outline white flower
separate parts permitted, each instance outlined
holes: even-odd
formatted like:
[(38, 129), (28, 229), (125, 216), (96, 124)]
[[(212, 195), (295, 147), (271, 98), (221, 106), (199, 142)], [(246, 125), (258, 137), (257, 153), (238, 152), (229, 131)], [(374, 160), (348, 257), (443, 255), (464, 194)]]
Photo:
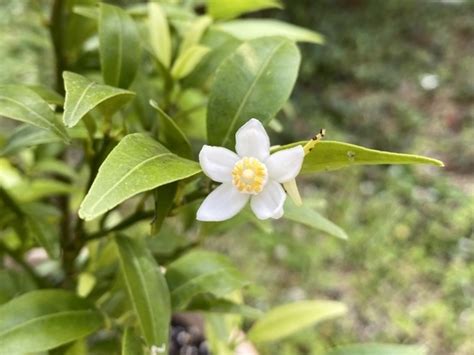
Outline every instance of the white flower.
[(297, 176), (300, 171), (305, 154), (303, 147), (299, 146), (279, 151), (270, 156), (270, 143), (269, 138), (261, 122), (256, 119), (251, 119), (236, 132), (236, 154), (226, 148), (204, 145), (199, 155), (199, 159), (203, 172), (214, 181), (222, 183), (204, 200), (197, 212), (197, 219), (201, 221), (223, 221), (236, 215), (246, 204), (250, 200), (251, 209), (259, 219), (280, 218), (283, 214), (283, 206), (286, 198), (286, 194), (281, 184), (291, 181)]

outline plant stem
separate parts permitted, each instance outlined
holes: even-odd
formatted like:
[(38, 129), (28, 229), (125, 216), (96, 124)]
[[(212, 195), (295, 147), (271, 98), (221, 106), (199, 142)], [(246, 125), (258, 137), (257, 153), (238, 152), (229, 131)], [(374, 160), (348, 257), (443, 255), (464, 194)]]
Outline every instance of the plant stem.
[(52, 6), (49, 28), (52, 41), (56, 64), (55, 63), (56, 89), (61, 95), (64, 95), (64, 84), (62, 76), (63, 71), (68, 67), (67, 62), (63, 46), (63, 42), (65, 19), (65, 0), (55, 0)]
[[(64, 39), (66, 15), (65, 0), (54, 0), (51, 10), (51, 14), (49, 27), (55, 58), (55, 90), (64, 96), (65, 92), (62, 74), (68, 67), (67, 59), (64, 50)], [(62, 214), (60, 225), (60, 235), (62, 250), (63, 248), (62, 262), (65, 273), (64, 287), (72, 287), (72, 276), (74, 272), (74, 261), (78, 252), (77, 239), (76, 241), (71, 227), (72, 223), (71, 214), (69, 203), (69, 197), (63, 196), (58, 199), (58, 204)], [(62, 159), (67, 161), (67, 147), (62, 154)]]
[(151, 218), (155, 215), (155, 211), (140, 211), (133, 214), (116, 225), (110, 228), (100, 230), (90, 235), (85, 239), (88, 241), (98, 239), (109, 234), (110, 233), (119, 231), (125, 229), (130, 226), (136, 223), (145, 219)]

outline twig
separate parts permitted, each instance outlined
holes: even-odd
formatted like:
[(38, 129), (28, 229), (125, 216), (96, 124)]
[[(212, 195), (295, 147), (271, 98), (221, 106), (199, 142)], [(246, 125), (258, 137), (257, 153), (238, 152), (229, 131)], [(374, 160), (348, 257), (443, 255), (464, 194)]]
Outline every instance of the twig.
[(140, 221), (153, 217), (155, 212), (153, 211), (141, 211), (136, 213), (135, 213), (130, 216), (111, 228), (100, 230), (92, 234), (85, 238), (87, 242), (88, 241), (98, 239), (111, 233), (119, 231), (125, 229), (130, 226)]

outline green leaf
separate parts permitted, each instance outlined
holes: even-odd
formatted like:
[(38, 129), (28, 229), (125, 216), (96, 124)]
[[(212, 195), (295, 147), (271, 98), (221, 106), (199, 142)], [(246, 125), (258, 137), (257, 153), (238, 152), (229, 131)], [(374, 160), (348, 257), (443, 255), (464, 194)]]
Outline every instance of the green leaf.
[(46, 251), (51, 259), (59, 259), (61, 251), (60, 246), (59, 235), (56, 227), (58, 224), (60, 214), (58, 210), (50, 205), (42, 203), (32, 203), (28, 204), (22, 204), (22, 210), (24, 211), (26, 224), (29, 229), (30, 233), (36, 240)]
[(2, 116), (27, 123), (47, 130), (53, 133), (67, 143), (70, 139), (63, 125), (56, 117), (46, 102), (37, 94), (32, 90), (24, 86), (14, 85), (0, 85), (0, 116)]
[(73, 7), (73, 13), (84, 17), (93, 20), (98, 21), (99, 19), (99, 12), (97, 7), (95, 6), (83, 6), (77, 5)]
[(61, 138), (56, 135), (50, 131), (38, 128), (34, 126), (26, 125), (22, 125), (17, 128), (9, 137), (7, 141), (4, 146), (0, 152), (0, 155), (8, 155), (13, 154), (22, 149), (28, 147), (48, 143), (61, 142)]
[(347, 310), (345, 305), (339, 302), (322, 300), (315, 300), (313, 301), (301, 301), (280, 306), (271, 310), (254, 324), (250, 329), (248, 333), (249, 339), (253, 342), (258, 343), (276, 341), (322, 321), (343, 315)]
[(148, 29), (151, 48), (154, 55), (165, 68), (169, 68), (171, 63), (172, 49), (170, 31), (166, 15), (161, 6), (157, 3), (153, 2), (148, 2)]
[(155, 202), (155, 214), (152, 227), (152, 234), (158, 234), (164, 221), (172, 207), (176, 194), (178, 187), (177, 181), (172, 183), (161, 186), (154, 190)]
[(163, 110), (159, 106), (157, 102), (150, 100), (150, 105), (157, 110), (159, 114), (160, 130), (160, 139), (170, 150), (179, 155), (186, 158), (192, 158), (193, 155), (191, 145), (188, 139), (184, 133), (179, 127), (175, 121)]
[(140, 339), (135, 333), (131, 327), (127, 327), (123, 335), (122, 340), (122, 355), (142, 355), (144, 354), (142, 344)]
[(216, 19), (228, 19), (237, 17), (242, 14), (256, 11), (269, 8), (282, 8), (280, 1), (276, 0), (234, 0), (230, 1), (226, 0), (208, 0), (208, 11), (211, 16)]
[(199, 250), (195, 250), (181, 257), (169, 265), (165, 275), (170, 289), (173, 308), (177, 310), (184, 308), (191, 300), (194, 296), (204, 293), (210, 293), (219, 297), (224, 296), (236, 289), (242, 288), (248, 283), (227, 257), (216, 253)]
[(211, 89), (208, 106), (207, 124), (208, 140), (211, 145), (224, 146), (232, 146), (234, 141), (234, 134), (238, 128), (253, 117), (257, 118), (265, 124), (271, 120), (281, 108), (288, 98), (295, 83), (300, 62), (300, 54), (295, 44), (287, 39), (276, 37), (267, 37), (250, 41), (243, 44), (229, 57), (222, 63), (217, 72)]
[(368, 343), (366, 344), (353, 344), (345, 346), (338, 347), (330, 350), (326, 355), (423, 355), (427, 354), (427, 350), (424, 346), (416, 345), (408, 345), (388, 344)]
[(43, 351), (57, 347), (61, 345), (86, 336), (95, 331), (103, 324), (102, 316), (89, 302), (76, 296), (72, 293), (64, 290), (39, 290), (30, 292), (16, 298), (0, 307), (0, 348), (4, 354), (19, 354)]
[(64, 115), (63, 119), (66, 126), (71, 127), (75, 126), (85, 115), (97, 107), (107, 116), (111, 115), (119, 109), (135, 95), (133, 92), (116, 88), (110, 86), (98, 84), (78, 74), (70, 72), (64, 72), (63, 76), (65, 84), (66, 95), (64, 109)]
[(149, 347), (154, 346), (160, 347), (164, 344), (168, 344), (168, 336), (171, 318), (171, 312), (170, 297), (167, 285), (163, 275), (158, 265), (149, 251), (142, 242), (125, 237), (118, 236), (116, 239), (123, 273), (130, 300), (133, 306), (146, 342)]
[(153, 139), (144, 134), (136, 133), (124, 137), (107, 157), (99, 169), (98, 173), (89, 191), (81, 204), (79, 211), (79, 216), (86, 220), (92, 219), (109, 210), (125, 200), (141, 192), (147, 191), (169, 183), (187, 178), (200, 172), (200, 166), (196, 162), (181, 158), (171, 152)]
[(62, 106), (64, 102), (64, 98), (60, 94), (53, 90), (44, 86), (40, 85), (29, 85), (28, 88), (35, 92), (37, 94), (44, 100), (48, 103), (51, 104)]
[(227, 299), (223, 298), (219, 298), (211, 294), (207, 294), (198, 295), (192, 299), (190, 303), (186, 307), (186, 311), (201, 311), (213, 313), (238, 314), (243, 316), (247, 318), (257, 318), (261, 317), (263, 313), (259, 310), (251, 307), (244, 304), (235, 303)]
[(322, 231), (332, 236), (343, 239), (348, 239), (346, 232), (341, 228), (321, 215), (317, 212), (311, 208), (303, 204), (302, 206), (296, 206), (292, 201), (288, 200), (285, 205), (284, 210), (285, 211), (284, 216), (285, 218), (295, 222), (300, 223), (314, 229)]
[(184, 53), (188, 49), (199, 43), (204, 33), (209, 26), (212, 22), (212, 19), (208, 16), (203, 15), (197, 18), (189, 27), (181, 43), (180, 49), (180, 53)]
[(281, 21), (269, 19), (245, 19), (241, 20), (237, 20), (221, 23), (215, 27), (232, 35), (241, 40), (250, 40), (262, 37), (275, 36), (281, 36), (297, 42), (306, 42), (318, 44), (324, 43), (324, 37), (319, 33)]
[(62, 195), (69, 194), (72, 190), (71, 186), (63, 182), (55, 180), (41, 178), (43, 179), (37, 179), (30, 181), (26, 180), (10, 188), (9, 191), (13, 197), (21, 203), (32, 202), (40, 199), (57, 195)]
[[(370, 149), (351, 144), (333, 141), (322, 141), (317, 143), (313, 150), (305, 157), (302, 169), (302, 174), (324, 171), (331, 171), (355, 165), (403, 164), (425, 164), (439, 166), (445, 166), (442, 162), (438, 160), (426, 157), (416, 155), (395, 153)], [(301, 144), (307, 143), (303, 141)]]
[(99, 28), (100, 54), (102, 74), (105, 84), (127, 89), (135, 77), (141, 58), (141, 52), (140, 39), (137, 27), (131, 17), (125, 11), (118, 7), (102, 3), (100, 5)]
[(209, 51), (209, 48), (199, 45), (194, 45), (185, 50), (176, 60), (172, 68), (171, 72), (171, 76), (176, 80), (184, 78), (192, 72), (203, 58)]
[(227, 33), (210, 28), (200, 42), (207, 47), (211, 48), (211, 51), (203, 58), (192, 72), (182, 81), (185, 86), (207, 87), (214, 77), (217, 69), (221, 63), (237, 49), (242, 42)]

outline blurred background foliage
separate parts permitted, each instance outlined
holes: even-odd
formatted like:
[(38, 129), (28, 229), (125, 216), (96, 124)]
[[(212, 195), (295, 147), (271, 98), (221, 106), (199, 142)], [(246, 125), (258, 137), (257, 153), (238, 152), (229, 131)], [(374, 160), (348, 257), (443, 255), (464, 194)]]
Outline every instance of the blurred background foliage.
[[(337, 240), (300, 227), (279, 222), (257, 231), (247, 226), (238, 226), (226, 235), (219, 235), (207, 241), (208, 246), (229, 254), (256, 283), (247, 293), (250, 303), (264, 309), (290, 300), (327, 297), (345, 302), (350, 308), (349, 316), (304, 332), (274, 347), (278, 354), (315, 353), (330, 345), (354, 342), (426, 343), (434, 354), (474, 354), (474, 303), (474, 206), (472, 177), (474, 169), (474, 3), (468, 1), (376, 0), (286, 0), (284, 11), (263, 11), (258, 16), (277, 18), (318, 31), (325, 35), (327, 42), (324, 46), (302, 45), (302, 69), (292, 101), (280, 115), (282, 127), (276, 127), (272, 141), (284, 143), (304, 138), (324, 127), (330, 139), (342, 140), (373, 148), (416, 153), (436, 157), (446, 162), (446, 169), (423, 167), (363, 167), (322, 174), (303, 182), (304, 199), (346, 230), (351, 238), (347, 241)], [(42, 13), (48, 1), (0, 0), (0, 57), (2, 61), (0, 83), (53, 84), (53, 61), (48, 34), (43, 25)]]

